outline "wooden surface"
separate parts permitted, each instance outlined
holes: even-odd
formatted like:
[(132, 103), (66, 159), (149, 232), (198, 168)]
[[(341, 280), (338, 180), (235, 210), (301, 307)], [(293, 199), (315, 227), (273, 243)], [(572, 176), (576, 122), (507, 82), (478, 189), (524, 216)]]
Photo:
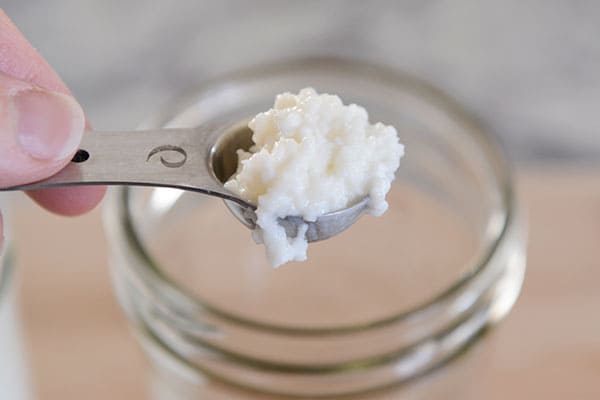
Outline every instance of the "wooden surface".
[[(468, 357), (476, 361), (460, 385), (461, 392), (448, 392), (440, 398), (499, 399), (600, 399), (600, 170), (556, 170), (525, 171), (519, 175), (519, 185), (524, 208), (528, 214), (530, 234), (529, 257), (524, 288), (520, 298), (508, 318), (471, 351)], [(16, 208), (14, 221), (19, 263), (17, 281), (34, 388), (39, 399), (147, 399), (143, 356), (127, 329), (127, 325), (113, 296), (106, 264), (106, 252), (98, 210), (82, 218), (70, 219), (50, 215), (28, 204)], [(436, 373), (438, 378), (452, 375), (449, 369)], [(402, 394), (390, 394), (384, 398), (405, 398)], [(429, 385), (425, 379), (420, 385)]]

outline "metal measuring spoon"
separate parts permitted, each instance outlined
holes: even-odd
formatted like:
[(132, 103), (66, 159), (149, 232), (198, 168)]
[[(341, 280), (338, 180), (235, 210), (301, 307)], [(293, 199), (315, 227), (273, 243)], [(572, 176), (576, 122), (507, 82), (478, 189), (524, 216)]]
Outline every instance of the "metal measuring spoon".
[[(222, 198), (230, 210), (243, 224), (251, 229), (256, 228), (256, 207), (226, 190), (223, 185), (236, 171), (238, 163), (236, 149), (247, 149), (252, 145), (251, 132), (246, 126), (239, 125), (226, 128), (201, 127), (121, 132), (85, 132), (79, 149), (67, 166), (53, 176), (37, 182), (0, 189), (0, 191), (22, 190), (81, 185), (126, 185), (168, 187), (191, 191)], [(307, 222), (297, 216), (290, 216), (279, 220), (289, 237), (295, 237), (299, 226), (308, 223), (306, 238), (310, 242), (326, 239), (341, 232), (358, 220), (367, 209), (368, 197), (348, 208), (322, 215), (315, 222)]]

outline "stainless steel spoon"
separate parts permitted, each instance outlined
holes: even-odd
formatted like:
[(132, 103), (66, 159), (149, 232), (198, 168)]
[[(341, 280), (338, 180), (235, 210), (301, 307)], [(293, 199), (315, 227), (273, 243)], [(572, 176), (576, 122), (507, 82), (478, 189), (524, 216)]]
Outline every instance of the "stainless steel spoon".
[[(256, 228), (256, 207), (226, 190), (223, 185), (237, 169), (237, 149), (251, 147), (251, 131), (241, 123), (233, 126), (185, 128), (122, 132), (85, 132), (79, 150), (68, 165), (56, 174), (42, 181), (0, 189), (0, 191), (37, 189), (64, 186), (89, 185), (127, 185), (169, 187), (197, 192), (222, 198), (235, 216), (250, 229)], [(322, 215), (315, 222), (308, 222), (307, 240), (311, 242), (326, 239), (341, 232), (358, 220), (367, 209), (368, 197), (348, 208)], [(291, 216), (279, 220), (289, 237), (295, 237), (299, 226), (305, 222), (301, 217)]]

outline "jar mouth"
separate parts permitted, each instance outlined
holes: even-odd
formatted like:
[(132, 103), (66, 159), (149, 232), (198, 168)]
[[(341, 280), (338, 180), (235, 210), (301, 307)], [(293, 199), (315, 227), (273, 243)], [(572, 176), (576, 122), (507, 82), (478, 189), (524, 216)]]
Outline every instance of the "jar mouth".
[(378, 79), (412, 89), (468, 126), (468, 134), (472, 135), (473, 142), (478, 144), (480, 154), (490, 166), (495, 175), (496, 189), (500, 197), (498, 214), (487, 217), (494, 220), (495, 229), (478, 253), (478, 257), (464, 275), (443, 290), (408, 310), (403, 310), (397, 314), (373, 320), (365, 323), (322, 327), (317, 326), (303, 327), (266, 323), (223, 310), (192, 295), (184, 288), (169, 277), (148, 251), (142, 238), (137, 234), (128, 205), (132, 188), (113, 189), (113, 209), (107, 212), (107, 222), (109, 229), (118, 230), (126, 248), (136, 262), (135, 272), (150, 290), (165, 301), (170, 309), (180, 311), (187, 315), (193, 315), (197, 312), (208, 313), (221, 320), (253, 329), (289, 335), (333, 335), (366, 331), (395, 324), (413, 317), (448, 301), (485, 271), (486, 267), (503, 241), (515, 217), (515, 201), (509, 168), (502, 151), (478, 121), (469, 115), (453, 100), (438, 89), (421, 80), (382, 67), (350, 60), (322, 58), (312, 59), (295, 60), (277, 65), (250, 69), (222, 77), (213, 82), (208, 82), (200, 92), (210, 93), (215, 85), (221, 85), (225, 82), (234, 82), (258, 75), (276, 74), (281, 71), (300, 70), (304, 68), (333, 68), (372, 79)]

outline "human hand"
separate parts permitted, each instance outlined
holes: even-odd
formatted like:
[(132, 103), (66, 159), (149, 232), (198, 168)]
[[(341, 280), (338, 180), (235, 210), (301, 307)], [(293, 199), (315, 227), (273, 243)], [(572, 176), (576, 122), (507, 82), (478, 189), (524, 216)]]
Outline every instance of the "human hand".
[[(0, 187), (4, 187), (28, 183), (43, 179), (56, 173), (68, 163), (77, 149), (83, 133), (88, 126), (83, 111), (66, 86), (58, 76), (22, 35), (1, 8), (0, 11)], [(64, 215), (77, 215), (92, 209), (102, 198), (105, 187), (92, 187), (58, 188), (29, 191), (28, 195), (45, 208), (53, 212)], [(2, 231), (2, 221), (0, 217), (0, 234)]]

